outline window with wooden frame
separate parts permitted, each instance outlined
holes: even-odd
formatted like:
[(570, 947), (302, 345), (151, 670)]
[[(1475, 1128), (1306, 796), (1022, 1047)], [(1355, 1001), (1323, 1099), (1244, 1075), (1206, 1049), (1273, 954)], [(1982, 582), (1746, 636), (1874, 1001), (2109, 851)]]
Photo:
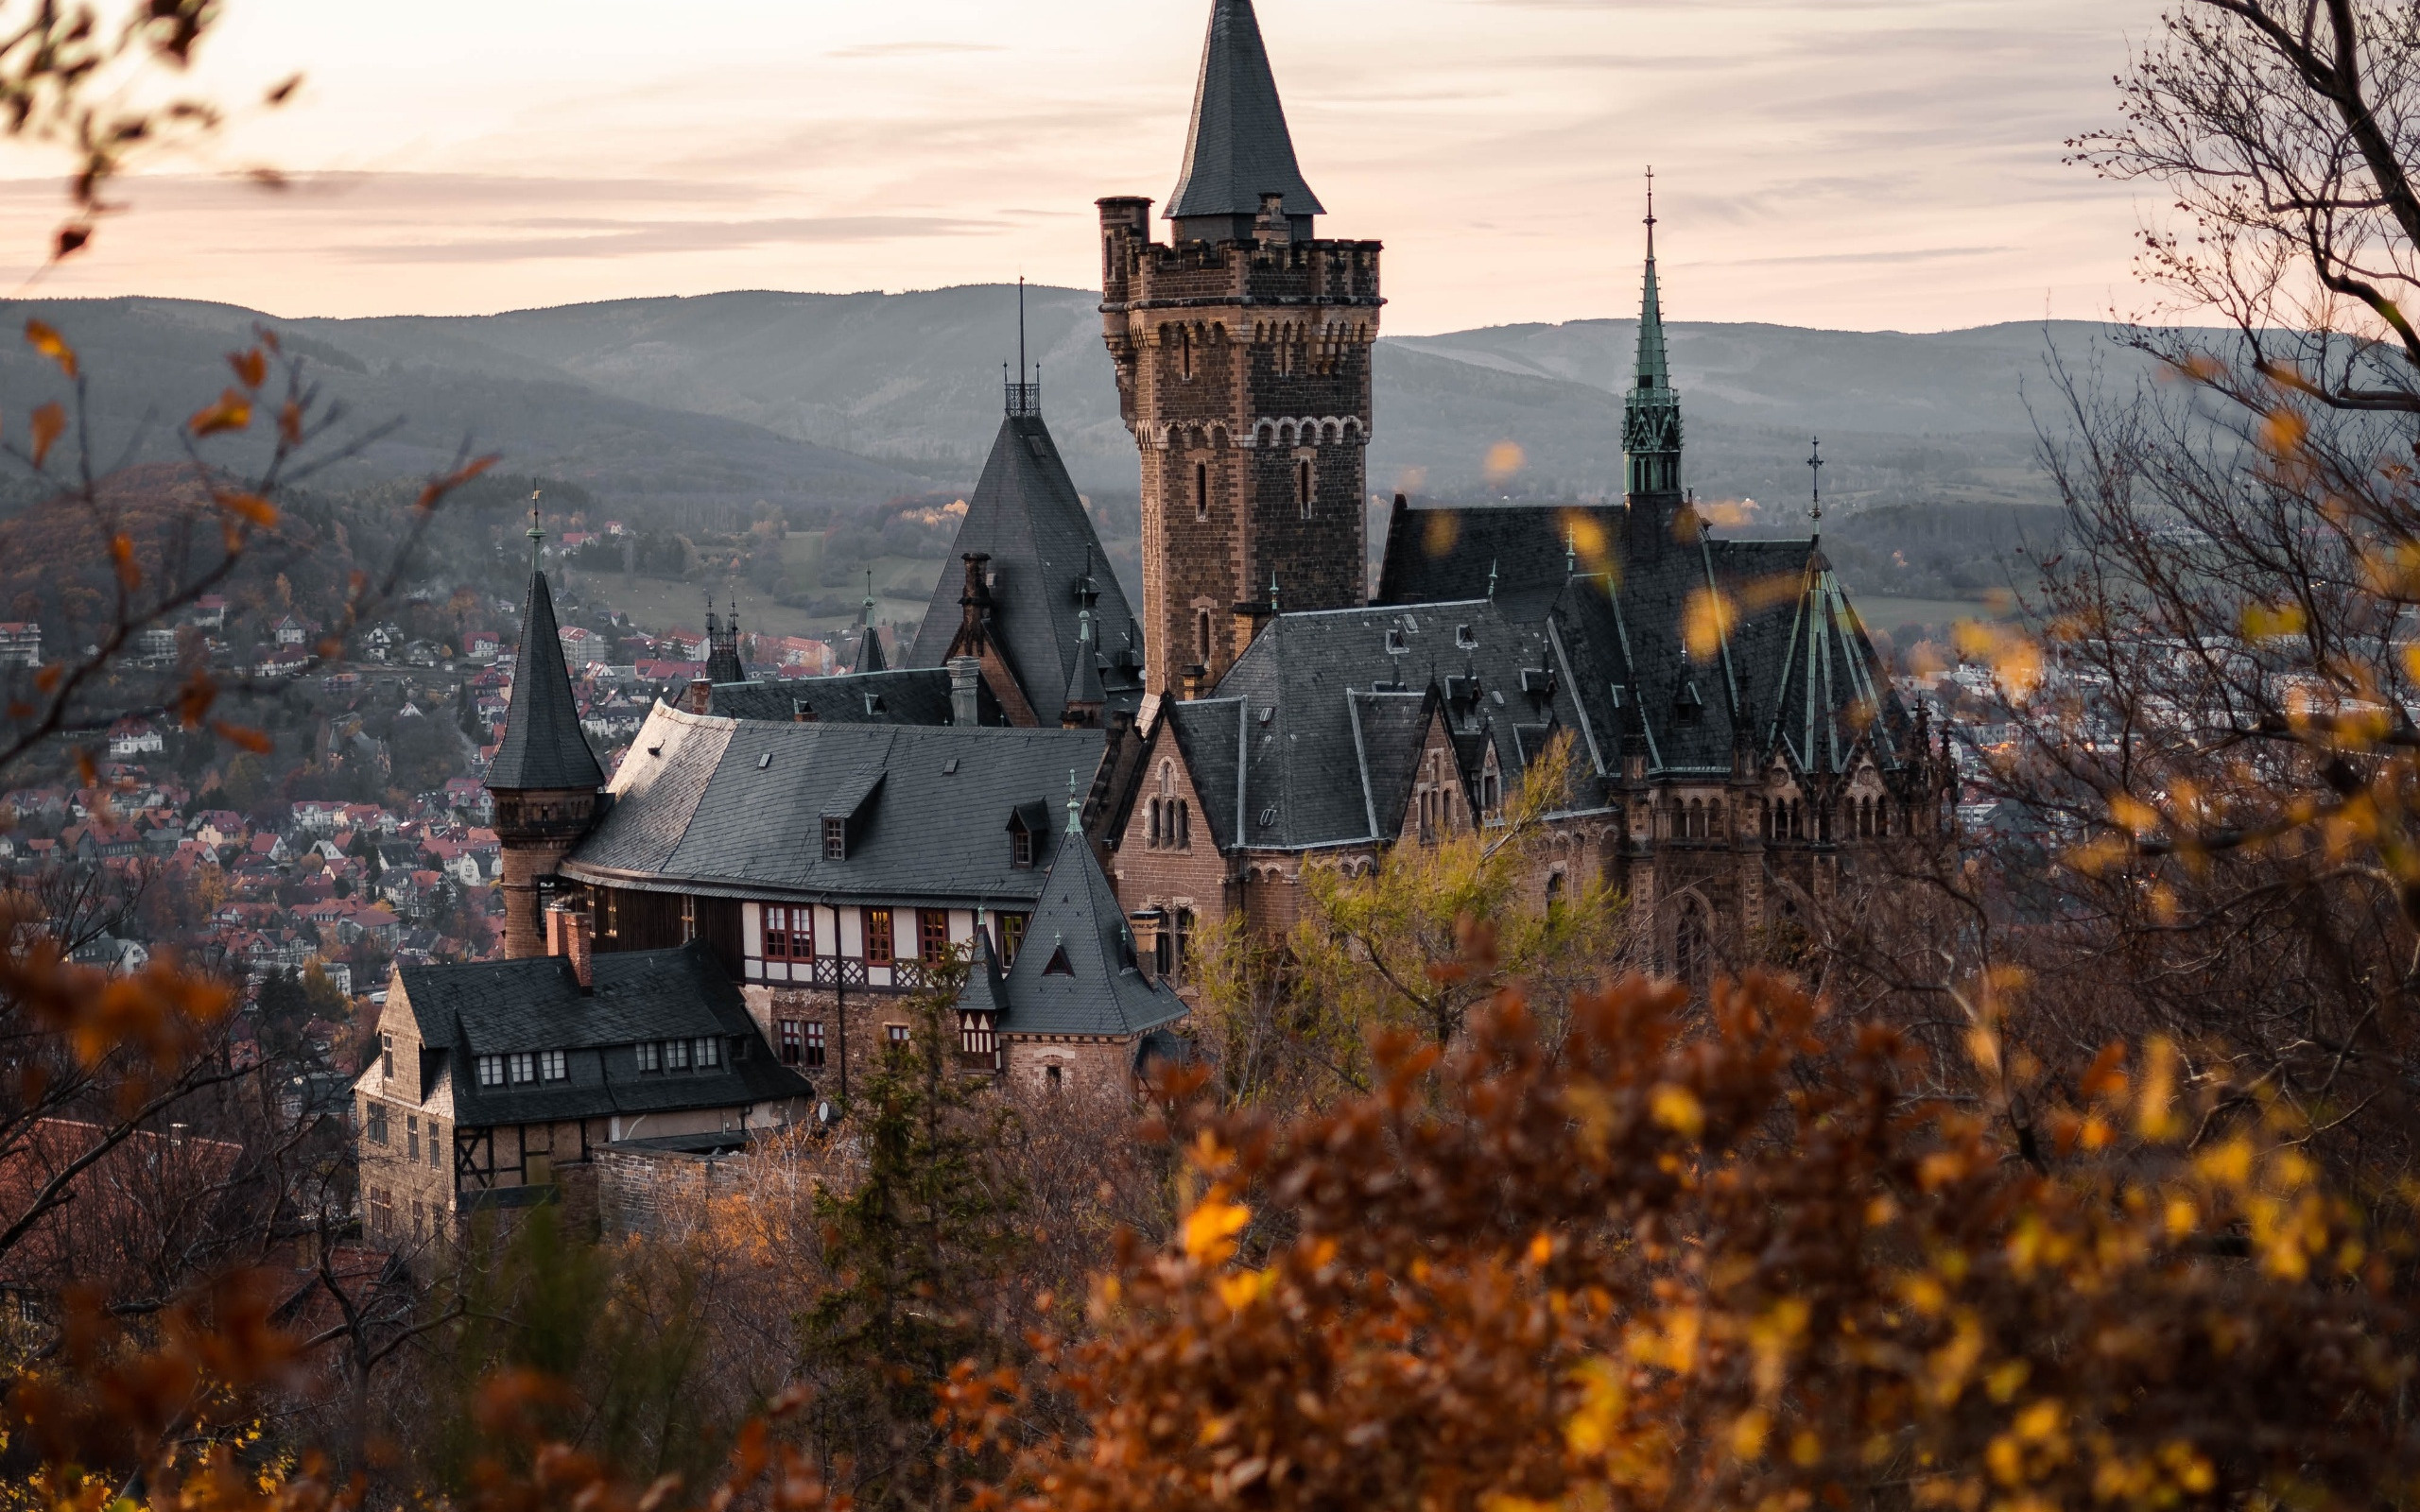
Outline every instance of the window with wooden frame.
[(429, 1125), (427, 1155), (429, 1167), (433, 1169), (442, 1169), (441, 1152), (443, 1137), (441, 1125), (433, 1119)]
[(406, 1120), (406, 1155), (409, 1160), (416, 1163), (420, 1158), (421, 1149), (419, 1121), (417, 1115), (407, 1115)]
[(1020, 868), (1029, 868), (1034, 865), (1035, 853), (1035, 838), (1033, 833), (1020, 822), (1011, 825), (1011, 866)]
[(886, 1025), (887, 1037), (887, 1047), (895, 1050), (903, 1050), (910, 1043), (911, 1032), (909, 1025), (898, 1023)]
[(815, 954), (812, 906), (768, 904), (763, 907), (763, 951), (765, 959), (812, 961)]
[(844, 816), (825, 816), (822, 820), (823, 857), (828, 860), (845, 860), (847, 855), (847, 822)]
[(557, 1049), (539, 1053), (539, 1068), (541, 1079), (544, 1081), (562, 1081), (567, 1079), (567, 1052)]
[(811, 1068), (821, 1067), (825, 1062), (825, 1048), (824, 1028), (821, 1021), (806, 1021), (804, 1025), (804, 1065)]
[(920, 961), (936, 966), (948, 960), (951, 947), (948, 914), (946, 910), (923, 908), (918, 910), (918, 954)]
[(533, 1082), (537, 1079), (536, 1057), (532, 1053), (512, 1053), (508, 1058), (509, 1081), (515, 1086)]
[(888, 966), (893, 963), (895, 956), (892, 916), (892, 910), (887, 907), (870, 908), (862, 910), (863, 960), (870, 966)]
[(718, 1039), (708, 1037), (697, 1039), (694, 1042), (696, 1067), (700, 1070), (714, 1069), (721, 1064), (721, 1043)]
[(1005, 913), (999, 916), (1000, 933), (1000, 964), (1004, 970), (1011, 965), (1021, 947), (1029, 917), (1022, 914)]
[(388, 1110), (385, 1104), (371, 1100), (366, 1104), (364, 1111), (364, 1136), (372, 1143), (383, 1145), (389, 1143)]
[(661, 1046), (655, 1041), (643, 1041), (634, 1045), (635, 1058), (640, 1074), (657, 1074), (664, 1069)]
[(505, 1077), (504, 1057), (499, 1055), (483, 1055), (475, 1057), (475, 1073), (477, 1085), (484, 1090), (503, 1086)]
[(804, 1022), (796, 1020), (780, 1020), (777, 1024), (777, 1052), (782, 1064), (792, 1066), (800, 1065), (804, 1057)]

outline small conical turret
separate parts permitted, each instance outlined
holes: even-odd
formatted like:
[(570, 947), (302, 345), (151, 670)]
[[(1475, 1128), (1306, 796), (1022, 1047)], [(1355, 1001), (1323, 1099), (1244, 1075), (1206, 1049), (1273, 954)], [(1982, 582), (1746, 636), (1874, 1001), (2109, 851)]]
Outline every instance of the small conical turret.
[(1253, 240), (1266, 195), (1281, 197), (1276, 207), (1294, 240), (1310, 239), (1313, 217), (1324, 211), (1301, 173), (1252, 0), (1214, 0), (1182, 173), (1166, 214), (1177, 222), (1179, 240)]
[(861, 612), (861, 632), (853, 672), (860, 674), (890, 670), (883, 652), (879, 633), (873, 621), (876, 602), (872, 588), (872, 571), (867, 571), (867, 586)]

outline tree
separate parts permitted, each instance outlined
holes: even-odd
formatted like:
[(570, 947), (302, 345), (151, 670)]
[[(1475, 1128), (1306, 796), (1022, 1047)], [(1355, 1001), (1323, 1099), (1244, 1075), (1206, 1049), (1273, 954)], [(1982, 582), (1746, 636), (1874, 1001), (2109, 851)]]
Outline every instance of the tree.
[[(1551, 892), (1540, 883), (1555, 838), (1547, 819), (1566, 801), (1572, 746), (1566, 731), (1539, 753), (1495, 822), (1427, 842), (1404, 841), (1379, 853), (1365, 872), (1336, 866), (1306, 866), (1302, 872), (1303, 919), (1276, 949), (1256, 946), (1237, 917), (1206, 940), (1202, 1001), (1195, 1018), (1233, 1097), (1322, 1098), (1371, 1085), (1370, 1046), (1385, 1032), (1402, 1028), (1443, 1049), (1458, 1041), (1471, 1014), (1509, 979), (1527, 981), (1548, 1010), (1558, 1013), (1572, 988), (1595, 981), (1618, 955), (1621, 904), (1600, 879), (1583, 879), (1566, 891)], [(1475, 975), (1458, 966), (1474, 927), (1490, 931), (1492, 971)]]
[[(1549, 1036), (1514, 991), (1499, 995), (1451, 1056), (1401, 1031), (1380, 1047), (1378, 1087), (1317, 1114), (1219, 1113), (1197, 1102), (1170, 1128), (1204, 1187), (1169, 1247), (1130, 1246), (1094, 1293), (1092, 1338), (1068, 1342), (1046, 1383), (1077, 1395), (1084, 1428), (1036, 1443), (1018, 1420), (1029, 1387), (961, 1369), (948, 1394), (963, 1441), (1021, 1454), (994, 1494), (1056, 1507), (1647, 1507), (2238, 1505), (2367, 1506), (2403, 1495), (2420, 1463), (2401, 1397), (2412, 1370), (2388, 1279), (2408, 1246), (2330, 1194), (2278, 1128), (2189, 1149), (2201, 1107), (2180, 1098), (2173, 1046), (2100, 1055), (2080, 1102), (2053, 1110), (2058, 1173), (2015, 1159), (1984, 1117), (1905, 1095), (1906, 1041), (1883, 1026), (1848, 1022), (1777, 978), (1719, 984), (1702, 1032), (1681, 988), (1632, 978), (1575, 1001), (1567, 1035)], [(1187, 1099), (1203, 1086), (1199, 1073), (1164, 1089)]]
[(864, 1505), (948, 1505), (966, 1469), (934, 1420), (934, 1390), (964, 1361), (988, 1368), (1014, 1347), (1012, 1267), (1028, 1238), (1014, 1224), (1023, 1194), (991, 1156), (1004, 1140), (1008, 1110), (958, 1069), (953, 986), (918, 995), (908, 1042), (890, 1046), (860, 1091), (845, 1125), (864, 1162), (850, 1190), (819, 1195), (815, 1208), (823, 1227), (823, 1263), (835, 1280), (800, 1320), (803, 1371), (818, 1388), (805, 1421), (823, 1445), (844, 1447), (833, 1473)]

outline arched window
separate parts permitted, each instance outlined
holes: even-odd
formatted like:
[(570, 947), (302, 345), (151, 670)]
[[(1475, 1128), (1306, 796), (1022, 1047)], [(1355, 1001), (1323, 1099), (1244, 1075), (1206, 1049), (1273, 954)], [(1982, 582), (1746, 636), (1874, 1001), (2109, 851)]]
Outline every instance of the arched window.
[(1698, 798), (1689, 800), (1687, 818), (1687, 837), (1693, 839), (1703, 839), (1706, 837), (1706, 816), (1703, 801)]
[(1312, 462), (1308, 459), (1298, 460), (1296, 481), (1297, 500), (1302, 517), (1306, 520), (1312, 517), (1314, 498), (1314, 481)]
[(1197, 661), (1206, 667), (1210, 662), (1211, 640), (1211, 612), (1204, 609), (1197, 613)]
[(1707, 809), (1707, 834), (1710, 839), (1721, 840), (1728, 837), (1724, 824), (1722, 800), (1716, 799), (1709, 801)]
[(1194, 470), (1194, 509), (1197, 522), (1205, 522), (1209, 519), (1206, 462), (1197, 461)]
[(1176, 845), (1179, 850), (1190, 850), (1189, 802), (1180, 799), (1176, 804)]
[(1190, 379), (1194, 376), (1193, 341), (1190, 326), (1180, 326), (1180, 354), (1181, 373), (1184, 378)]
[(1559, 917), (1563, 906), (1564, 888), (1564, 878), (1562, 871), (1556, 870), (1548, 876), (1546, 885), (1546, 906), (1549, 919)]
[(1158, 849), (1162, 846), (1163, 824), (1162, 816), (1163, 804), (1161, 799), (1154, 798), (1149, 801), (1149, 849)]

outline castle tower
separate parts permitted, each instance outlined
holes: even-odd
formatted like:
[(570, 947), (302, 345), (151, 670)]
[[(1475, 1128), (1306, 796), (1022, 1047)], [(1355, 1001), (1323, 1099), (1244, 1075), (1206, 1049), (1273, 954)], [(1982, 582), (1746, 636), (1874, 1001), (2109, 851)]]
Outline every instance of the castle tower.
[[(520, 958), (545, 954), (544, 896), (562, 858), (596, 817), (605, 777), (584, 735), (562, 652), (550, 591), (544, 574), (533, 565), (504, 738), (487, 778), (501, 852), (501, 885), (506, 902), (505, 955)], [(543, 539), (533, 519), (531, 540)]]
[(1651, 561), (1675, 538), (1693, 539), (1697, 517), (1686, 502), (1681, 483), (1682, 423), (1678, 395), (1670, 382), (1653, 243), (1652, 175), (1650, 171), (1648, 198), (1646, 257), (1634, 386), (1625, 395), (1623, 437), (1627, 512), (1627, 558), (1634, 561)]
[(1104, 336), (1116, 369), (1122, 413), (1141, 452), (1146, 690), (1160, 695), (1216, 684), (1268, 616), (1272, 576), (1289, 611), (1354, 607), (1366, 599), (1365, 455), (1371, 428), (1371, 356), (1380, 312), (1378, 242), (1315, 239), (1314, 217), (1324, 210), (1301, 175), (1251, 0), (1214, 0), (1182, 177), (1167, 214), (1175, 224), (1170, 244), (1151, 240), (1150, 198), (1102, 198)]
[(738, 653), (739, 625), (735, 602), (727, 620), (719, 619), (712, 610), (709, 598), (706, 613), (706, 620), (709, 652), (705, 676), (710, 684), (736, 683), (746, 680), (746, 672)]

